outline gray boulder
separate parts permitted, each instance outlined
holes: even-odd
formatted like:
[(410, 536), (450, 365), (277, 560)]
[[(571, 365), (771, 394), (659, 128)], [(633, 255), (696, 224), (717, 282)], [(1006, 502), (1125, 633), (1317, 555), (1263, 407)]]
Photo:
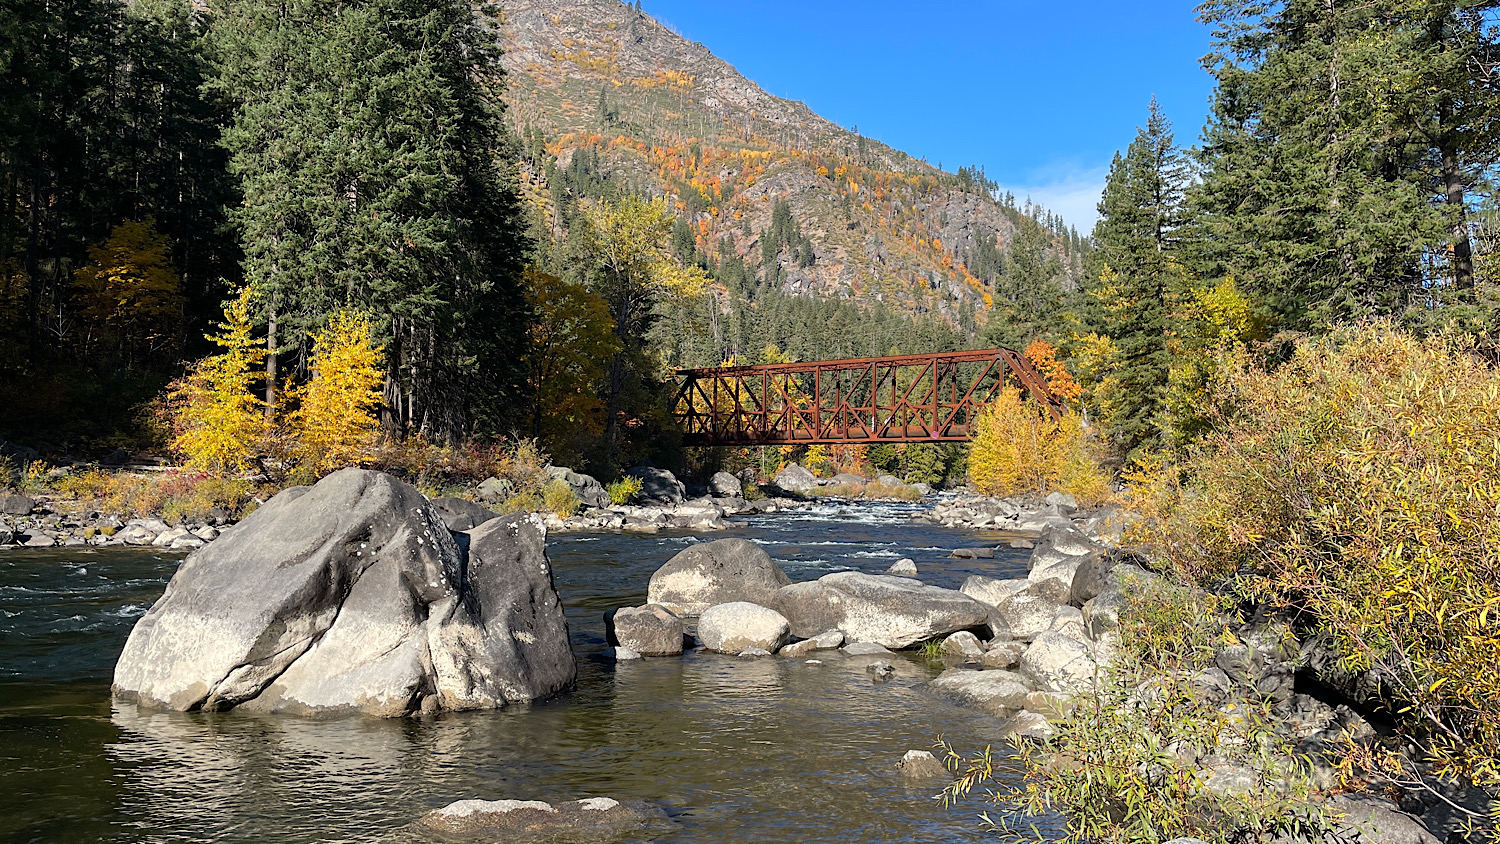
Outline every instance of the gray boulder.
[(118, 531), (114, 536), (115, 539), (125, 544), (143, 546), (152, 544), (158, 534), (141, 525), (130, 525)]
[(28, 516), (35, 510), (36, 506), (34, 499), (22, 494), (13, 494), (11, 495), (0, 496), (0, 514), (15, 516)]
[(820, 485), (815, 475), (804, 467), (794, 463), (781, 470), (773, 479), (773, 484), (779, 489), (789, 493), (805, 494)]
[(567, 482), (584, 506), (595, 508), (608, 508), (611, 503), (608, 493), (596, 479), (588, 475), (575, 472), (569, 468), (553, 466), (547, 469), (550, 478)]
[(411, 825), (410, 832), (432, 841), (500, 842), (523, 844), (566, 841), (575, 844), (610, 841), (635, 833), (665, 821), (665, 812), (642, 801), (621, 801), (606, 797), (595, 797), (554, 804), (539, 801), (501, 800), (461, 800), (427, 814)]
[(50, 548), (57, 544), (56, 539), (52, 536), (45, 533), (38, 532), (31, 535), (24, 543), (24, 547), (33, 548)]
[[(681, 617), (696, 617), (711, 605), (735, 601), (747, 601), (769, 606), (780, 589), (792, 582), (763, 549), (748, 540), (735, 538), (695, 544), (677, 554), (652, 575), (648, 589), (648, 602), (661, 605)], [(831, 624), (811, 633), (829, 630)]]
[(962, 662), (967, 661), (978, 662), (985, 652), (978, 639), (973, 633), (966, 630), (955, 632), (942, 641), (941, 650), (945, 658)]
[(1044, 715), (1028, 710), (1023, 710), (1016, 713), (1000, 725), (999, 732), (1002, 737), (1014, 736), (1034, 741), (1042, 741), (1054, 737), (1056, 730)]
[(1030, 581), (1024, 578), (1003, 580), (980, 575), (969, 576), (960, 588), (961, 592), (991, 606), (997, 606), (1007, 598), (1031, 585)]
[(933, 755), (930, 751), (922, 750), (908, 750), (897, 764), (897, 768), (907, 781), (920, 782), (938, 780), (951, 779), (952, 775)]
[(817, 650), (837, 649), (844, 641), (844, 636), (842, 632), (833, 630), (783, 647), (778, 654), (789, 657), (801, 657)]
[(240, 706), (259, 711), (313, 715), (355, 712), (392, 717), (417, 710), (490, 708), (542, 698), (570, 686), (575, 672), (565, 621), (545, 554), (545, 530), (534, 516), (494, 519), (456, 540), (420, 493), (388, 474), (345, 468), (312, 486), (287, 489), (183, 562), (161, 598), (135, 625), (116, 665), (113, 689), (119, 699), (178, 710), (222, 710)]
[(1045, 631), (1049, 630), (1060, 606), (1055, 594), (1048, 594), (1046, 584), (1031, 584), (1002, 599), (995, 607), (996, 614), (1003, 619), (1011, 637), (1016, 639), (1030, 641)]
[(840, 629), (850, 641), (876, 643), (895, 650), (962, 630), (988, 627), (991, 611), (989, 607), (957, 591), (929, 586), (908, 578), (847, 571), (827, 575), (814, 582), (792, 584), (781, 588), (771, 604), (790, 620), (794, 635), (809, 636), (830, 629)]
[(11, 529), (3, 527), (0, 527), (0, 545), (9, 545), (15, 542), (15, 535)]
[(827, 485), (837, 485), (855, 487), (861, 487), (868, 483), (867, 479), (861, 476), (850, 473), (844, 473), (842, 472), (835, 475), (827, 481)]
[(1060, 632), (1048, 631), (1039, 634), (1021, 657), (1019, 671), (1039, 690), (1072, 694), (1081, 693), (1092, 687), (1097, 670), (1094, 654), (1086, 643)]
[(790, 629), (787, 619), (773, 609), (747, 602), (730, 602), (710, 607), (703, 612), (698, 623), (697, 638), (706, 649), (721, 653), (739, 654), (750, 649), (761, 649), (768, 655), (780, 649), (790, 641)]
[(1007, 670), (985, 670), (977, 671), (957, 668), (944, 671), (927, 686), (934, 693), (983, 710), (996, 717), (1003, 718), (1008, 717), (1026, 706), (1028, 696), (1033, 690), (1022, 675)]
[(431, 505), (450, 531), (468, 531), (492, 519), (496, 518), (500, 515), (495, 513), (476, 503), (456, 497), (443, 497), (430, 500)]
[(850, 656), (862, 656), (891, 655), (892, 651), (880, 644), (873, 642), (851, 642), (842, 648), (843, 653)]
[(681, 504), (686, 498), (685, 486), (670, 471), (645, 465), (640, 465), (627, 470), (625, 474), (640, 480), (642, 484), (642, 490), (636, 497), (638, 501), (648, 504), (663, 505), (672, 505)]
[(738, 498), (742, 496), (743, 492), (740, 480), (732, 474), (720, 471), (714, 474), (707, 484), (711, 495), (721, 498)]
[(515, 486), (511, 481), (496, 477), (491, 477), (480, 483), (477, 487), (476, 492), (482, 501), (489, 504), (501, 503), (515, 495)]
[(909, 577), (914, 577), (919, 573), (913, 560), (907, 558), (899, 560), (888, 568), (886, 574)]
[(667, 656), (681, 654), (683, 650), (684, 626), (681, 620), (668, 609), (659, 605), (649, 604), (642, 607), (625, 607), (605, 614), (607, 638), (610, 644), (629, 648), (645, 656)]

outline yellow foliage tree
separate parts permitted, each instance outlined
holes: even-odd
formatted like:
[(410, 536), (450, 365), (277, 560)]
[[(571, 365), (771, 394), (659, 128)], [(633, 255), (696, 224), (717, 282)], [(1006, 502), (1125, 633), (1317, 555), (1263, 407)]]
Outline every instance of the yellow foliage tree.
[(256, 368), (264, 360), (265, 350), (251, 335), (250, 308), (251, 291), (247, 286), (226, 307), (219, 333), (207, 337), (226, 351), (197, 361), (187, 375), (169, 386), (168, 402), (174, 449), (184, 457), (186, 465), (215, 474), (242, 471), (247, 468), (266, 432), (262, 406), (250, 389), (257, 377)]
[(379, 364), (383, 348), (374, 342), (371, 323), (366, 316), (344, 308), (334, 314), (325, 328), (313, 335), (312, 379), (293, 393), (298, 405), (288, 419), (296, 444), (296, 450), (303, 463), (319, 475), (359, 462), (368, 455), (378, 439), (378, 422), (376, 411), (382, 400), (381, 390), (383, 378)]
[(115, 227), (104, 243), (89, 249), (89, 263), (74, 272), (74, 283), (81, 295), (84, 353), (99, 347), (106, 348), (127, 366), (178, 347), (183, 303), (177, 271), (170, 265), (170, 240), (156, 231), (152, 219), (140, 221), (126, 221)]
[(1067, 414), (1057, 421), (1044, 406), (1023, 399), (1019, 388), (1007, 387), (980, 415), (969, 455), (969, 481), (979, 492), (999, 496), (1040, 496), (1054, 490), (1074, 495), (1081, 504), (1090, 505), (1103, 501), (1109, 494), (1109, 480), (1095, 458), (1078, 414)]
[(1057, 349), (1050, 343), (1040, 338), (1031, 342), (1024, 352), (1025, 356), (1046, 380), (1050, 391), (1071, 406), (1076, 404), (1082, 398), (1082, 389), (1068, 371), (1064, 363), (1057, 358)]

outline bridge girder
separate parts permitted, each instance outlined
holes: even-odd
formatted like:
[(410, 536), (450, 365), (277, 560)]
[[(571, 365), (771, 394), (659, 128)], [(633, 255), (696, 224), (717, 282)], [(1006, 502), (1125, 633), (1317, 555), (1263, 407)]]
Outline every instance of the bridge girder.
[(994, 400), (1010, 378), (1058, 417), (1065, 411), (1063, 403), (1049, 391), (1045, 379), (1018, 351), (998, 349), (796, 363), (678, 370), (679, 385), (672, 410), (688, 446), (856, 444), (969, 441), (981, 409)]

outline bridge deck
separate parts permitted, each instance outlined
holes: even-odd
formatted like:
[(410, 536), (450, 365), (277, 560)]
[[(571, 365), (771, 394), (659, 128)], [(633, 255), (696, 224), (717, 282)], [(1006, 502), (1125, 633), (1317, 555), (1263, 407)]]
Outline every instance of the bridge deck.
[(1061, 402), (1048, 389), (1045, 380), (1022, 354), (1006, 348), (916, 355), (682, 370), (673, 410), (688, 446), (941, 442), (970, 440), (980, 409), (995, 399), (1010, 378), (1057, 416), (1064, 410)]

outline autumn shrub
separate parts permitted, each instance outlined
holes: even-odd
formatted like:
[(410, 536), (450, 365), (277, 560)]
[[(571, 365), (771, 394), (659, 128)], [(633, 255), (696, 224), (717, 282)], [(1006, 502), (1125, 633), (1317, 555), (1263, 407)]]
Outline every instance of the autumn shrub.
[(1450, 338), (1417, 339), (1378, 323), (1298, 343), (1290, 360), (1268, 372), (1239, 359), (1229, 362), (1215, 386), (1210, 429), (1177, 467), (1146, 466), (1133, 498), (1146, 517), (1132, 537), (1202, 584), (1231, 584), (1243, 597), (1280, 606), (1338, 645), (1343, 670), (1373, 672), (1438, 774), (1466, 776), (1479, 786), (1500, 787), (1500, 525), (1500, 373)]
[(578, 512), (582, 504), (573, 487), (564, 480), (551, 480), (545, 484), (542, 490), (542, 505), (545, 510), (556, 515), (560, 518), (567, 518)]
[(1056, 420), (1044, 406), (1023, 399), (1019, 388), (1006, 388), (980, 415), (968, 459), (969, 483), (982, 493), (999, 496), (1042, 496), (1054, 490), (1072, 494), (1085, 506), (1101, 503), (1110, 495), (1109, 478), (1094, 455), (1092, 445), (1077, 414), (1066, 414)]
[(382, 375), (379, 365), (382, 348), (374, 342), (370, 320), (359, 313), (344, 309), (334, 313), (326, 326), (313, 336), (312, 377), (306, 384), (291, 392), (297, 407), (290, 415), (288, 422), (299, 458), (319, 476), (343, 467), (360, 464), (370, 458), (378, 439), (378, 420), (375, 413), (382, 401)]
[(20, 474), (11, 458), (0, 456), (0, 489), (7, 489), (14, 488), (17, 484), (20, 478)]
[(606, 490), (612, 504), (617, 505), (625, 505), (643, 490), (643, 484), (641, 479), (633, 476), (625, 476), (607, 485)]
[[(1072, 710), (1053, 722), (1054, 735), (1034, 746), (1017, 739), (1008, 749), (987, 748), (969, 756), (940, 743), (957, 778), (943, 795), (949, 802), (983, 785), (998, 808), (984, 817), (996, 830), (1030, 840), (1036, 817), (1059, 810), (1066, 818), (1065, 841), (1110, 844), (1156, 844), (1179, 837), (1194, 837), (1216, 844), (1271, 840), (1320, 840), (1329, 819), (1313, 800), (1311, 770), (1265, 702), (1239, 700), (1222, 706), (1203, 697), (1191, 681), (1198, 670), (1210, 666), (1224, 626), (1215, 622), (1223, 607), (1218, 599), (1196, 590), (1156, 581), (1135, 585), (1121, 613), (1114, 661), (1096, 676), (1091, 692), (1075, 698)], [(1211, 774), (1199, 765), (1207, 755), (1248, 775), (1241, 788), (1222, 790), (1208, 787)]]
[(178, 471), (147, 475), (111, 472), (93, 467), (67, 476), (53, 483), (53, 489), (93, 509), (133, 517), (160, 516), (171, 523), (208, 521), (219, 512), (231, 520), (243, 515), (258, 489), (249, 479), (225, 478), (198, 471)]

